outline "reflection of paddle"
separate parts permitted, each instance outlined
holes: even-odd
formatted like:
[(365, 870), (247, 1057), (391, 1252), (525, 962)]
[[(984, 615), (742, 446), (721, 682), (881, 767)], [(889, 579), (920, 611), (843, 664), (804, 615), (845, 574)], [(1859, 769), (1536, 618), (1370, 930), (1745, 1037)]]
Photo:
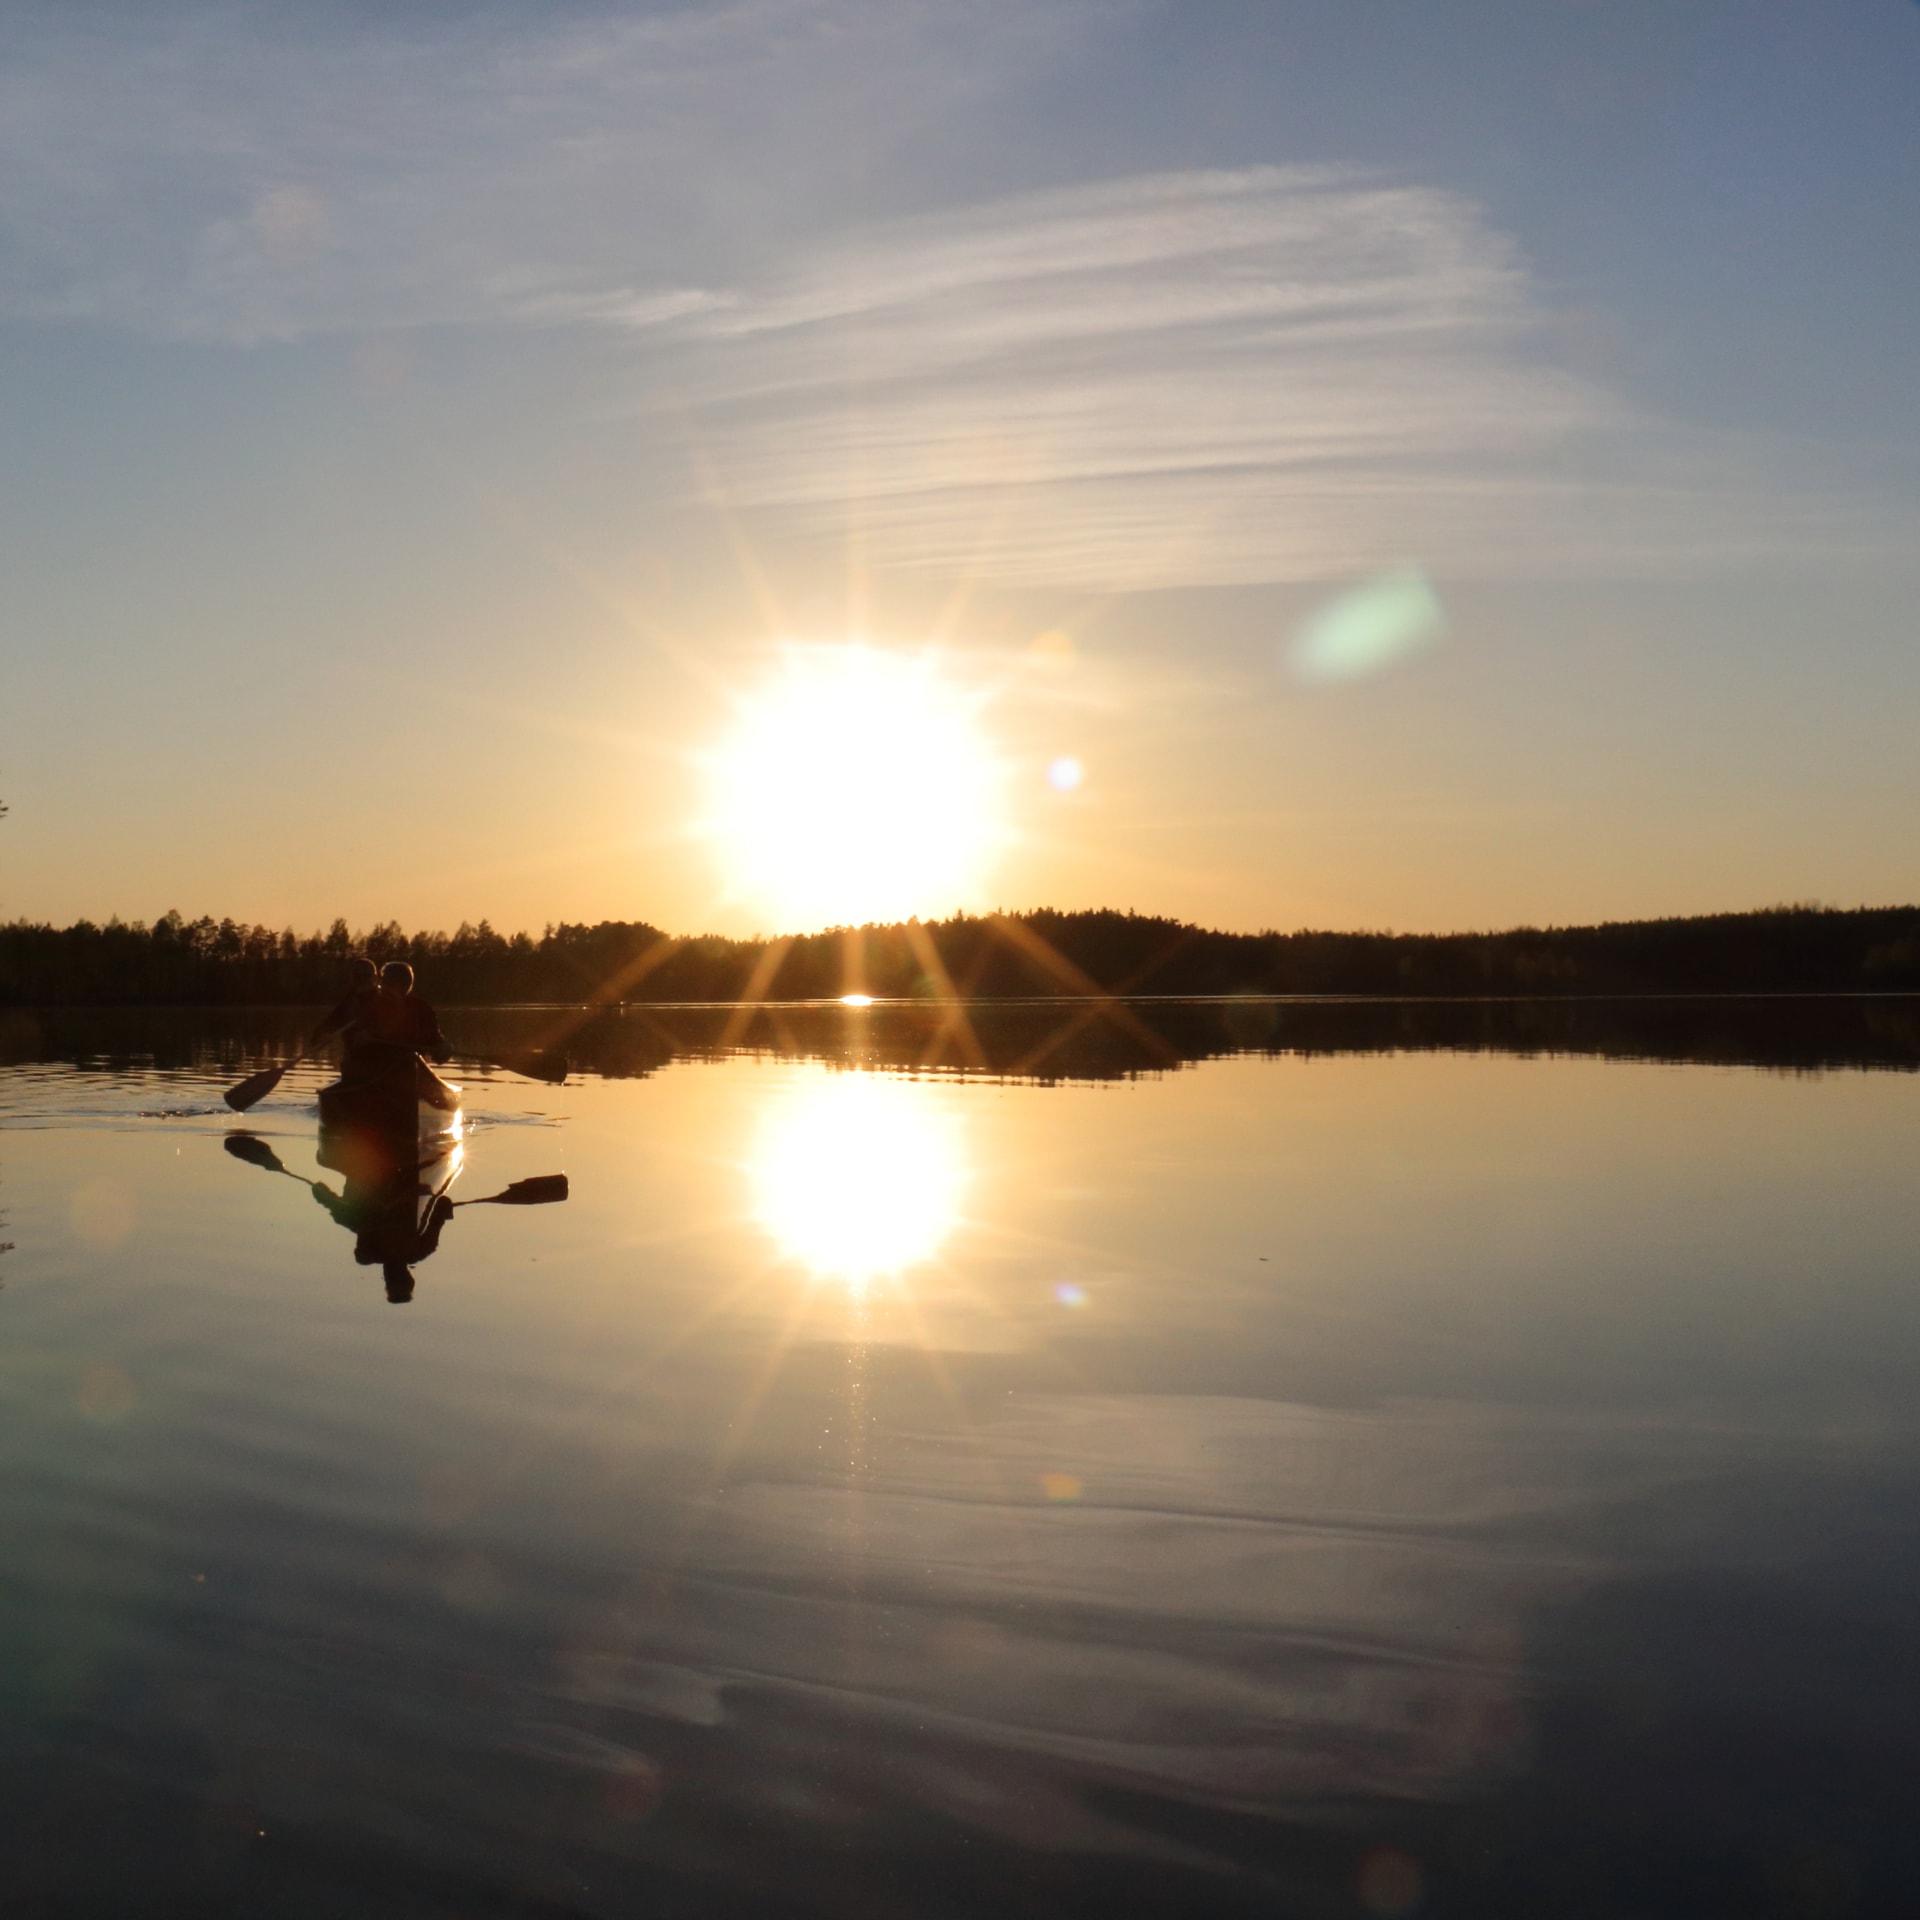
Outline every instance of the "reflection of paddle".
[(281, 1066), (263, 1070), (226, 1091), (223, 1097), (228, 1105), (236, 1111), (245, 1111), (258, 1102), (275, 1089), (286, 1072), (306, 1058), (306, 1049)]
[(534, 1205), (565, 1201), (569, 1196), (568, 1175), (562, 1174), (528, 1177), (514, 1182), (497, 1194), (451, 1204), (457, 1206), (468, 1206), (481, 1204)]
[[(564, 1202), (569, 1196), (569, 1179), (565, 1173), (527, 1177), (513, 1182), (498, 1194), (450, 1204), (456, 1206), (499, 1204), (522, 1206)], [(305, 1185), (314, 1185), (286, 1168), (272, 1148), (258, 1137), (244, 1134), (231, 1134), (224, 1139), (225, 1149), (235, 1157), (266, 1170), (282, 1174)]]
[(225, 1138), (223, 1145), (230, 1154), (261, 1169), (288, 1177), (306, 1188), (324, 1204), (331, 1206), (337, 1198), (323, 1183), (309, 1180), (287, 1168), (270, 1146), (258, 1137), (242, 1134), (232, 1134)]
[(226, 1150), (236, 1157), (267, 1170), (281, 1173), (296, 1179), (300, 1178), (285, 1167), (271, 1147), (258, 1137), (244, 1134), (231, 1134), (226, 1137), (223, 1143)]

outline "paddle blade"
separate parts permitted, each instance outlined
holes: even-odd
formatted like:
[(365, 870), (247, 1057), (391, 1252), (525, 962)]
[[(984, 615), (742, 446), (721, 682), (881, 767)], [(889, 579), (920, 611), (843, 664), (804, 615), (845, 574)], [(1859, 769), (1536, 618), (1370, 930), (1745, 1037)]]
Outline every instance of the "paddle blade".
[(501, 1055), (499, 1063), (517, 1074), (557, 1085), (565, 1082), (570, 1069), (566, 1057), (541, 1050)]
[(531, 1177), (517, 1181), (497, 1195), (487, 1196), (485, 1202), (471, 1202), (466, 1204), (494, 1203), (510, 1205), (535, 1205), (566, 1201), (569, 1196), (569, 1177), (564, 1174)]
[(283, 1170), (282, 1165), (273, 1149), (264, 1141), (250, 1135), (234, 1134), (226, 1137), (223, 1143), (226, 1151), (237, 1158), (268, 1170)]
[(263, 1070), (226, 1091), (223, 1097), (231, 1109), (244, 1112), (274, 1090), (288, 1069), (287, 1065)]

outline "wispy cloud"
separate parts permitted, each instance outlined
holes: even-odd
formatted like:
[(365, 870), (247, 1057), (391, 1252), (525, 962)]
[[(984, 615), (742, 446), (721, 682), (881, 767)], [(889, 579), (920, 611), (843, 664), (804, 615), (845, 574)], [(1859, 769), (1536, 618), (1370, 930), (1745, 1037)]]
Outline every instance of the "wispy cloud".
[(108, 12), (25, 2), (0, 35), (0, 316), (83, 320), (190, 339), (256, 341), (375, 326), (488, 323), (519, 304), (557, 303), (636, 277), (707, 276), (753, 257), (769, 237), (844, 215), (876, 168), (908, 176), (930, 130), (963, 120), (1015, 74), (1046, 65), (1087, 25), (1131, 0), (723, 0), (710, 4), (363, 10), (243, 8), (194, 0)]
[[(982, 149), (981, 125), (1130, 0), (731, 0), (700, 8), (366, 15), (350, 28), (224, 7), (129, 11), (109, 29), (63, 7), (14, 28), (0, 72), (0, 317), (76, 321), (220, 343), (419, 326), (572, 329), (618, 345), (656, 487), (679, 448), (684, 485), (784, 529), (843, 542), (851, 526), (872, 564), (1093, 589), (1331, 579), (1412, 563), (1452, 574), (1644, 570), (1894, 544), (1910, 532), (1887, 502), (1813, 484), (1800, 455), (1712, 444), (1583, 377), (1558, 349), (1552, 302), (1486, 208), (1442, 188), (1324, 166), (1151, 173), (987, 200), (937, 156)], [(864, 205), (932, 209), (849, 232)]]
[(1113, 180), (949, 212), (813, 250), (788, 273), (736, 287), (601, 296), (596, 315), (633, 327), (659, 419), (683, 424), (732, 504), (835, 530), (854, 523), (875, 562), (1106, 589), (1324, 578), (1414, 559), (1499, 574), (1716, 562), (1841, 538), (1877, 539), (1855, 502), (1825, 505), (1749, 484), (1733, 460), (1556, 363), (1549, 311), (1511, 246), (1469, 199), (1335, 168), (1264, 168)]

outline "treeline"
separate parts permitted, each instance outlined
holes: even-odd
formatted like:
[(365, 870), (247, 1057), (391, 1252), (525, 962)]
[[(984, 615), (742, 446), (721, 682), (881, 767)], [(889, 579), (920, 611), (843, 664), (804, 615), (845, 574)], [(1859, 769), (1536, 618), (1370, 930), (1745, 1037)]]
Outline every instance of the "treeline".
[(1843, 910), (1801, 906), (1701, 917), (1441, 936), (1311, 931), (1230, 934), (1131, 912), (1029, 912), (845, 929), (768, 942), (668, 935), (642, 921), (550, 926), (538, 937), (463, 924), (455, 933), (406, 933), (396, 924), (307, 934), (169, 913), (154, 923), (0, 924), (0, 1005), (314, 1005), (335, 997), (350, 955), (409, 959), (433, 1000), (468, 1005), (814, 999), (856, 991), (901, 998), (1124, 994), (1306, 994), (1470, 997), (1674, 993), (1920, 991), (1920, 907)]

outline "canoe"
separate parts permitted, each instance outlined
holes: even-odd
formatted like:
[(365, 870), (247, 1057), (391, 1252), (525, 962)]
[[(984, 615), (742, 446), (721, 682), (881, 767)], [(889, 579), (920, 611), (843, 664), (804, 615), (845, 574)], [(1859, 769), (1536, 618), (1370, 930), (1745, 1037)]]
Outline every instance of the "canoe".
[(396, 1132), (416, 1125), (426, 1130), (442, 1130), (450, 1116), (458, 1115), (462, 1090), (441, 1078), (419, 1054), (398, 1049), (363, 1050), (352, 1074), (322, 1088), (318, 1099), (323, 1126), (365, 1126)]
[(439, 1077), (428, 1063), (412, 1052), (395, 1049), (391, 1058), (363, 1062), (354, 1075), (323, 1088), (319, 1096), (321, 1125), (319, 1157), (321, 1164), (367, 1183), (391, 1181), (418, 1172), (430, 1191), (435, 1183), (428, 1176), (432, 1164), (456, 1152), (461, 1138), (461, 1089)]

